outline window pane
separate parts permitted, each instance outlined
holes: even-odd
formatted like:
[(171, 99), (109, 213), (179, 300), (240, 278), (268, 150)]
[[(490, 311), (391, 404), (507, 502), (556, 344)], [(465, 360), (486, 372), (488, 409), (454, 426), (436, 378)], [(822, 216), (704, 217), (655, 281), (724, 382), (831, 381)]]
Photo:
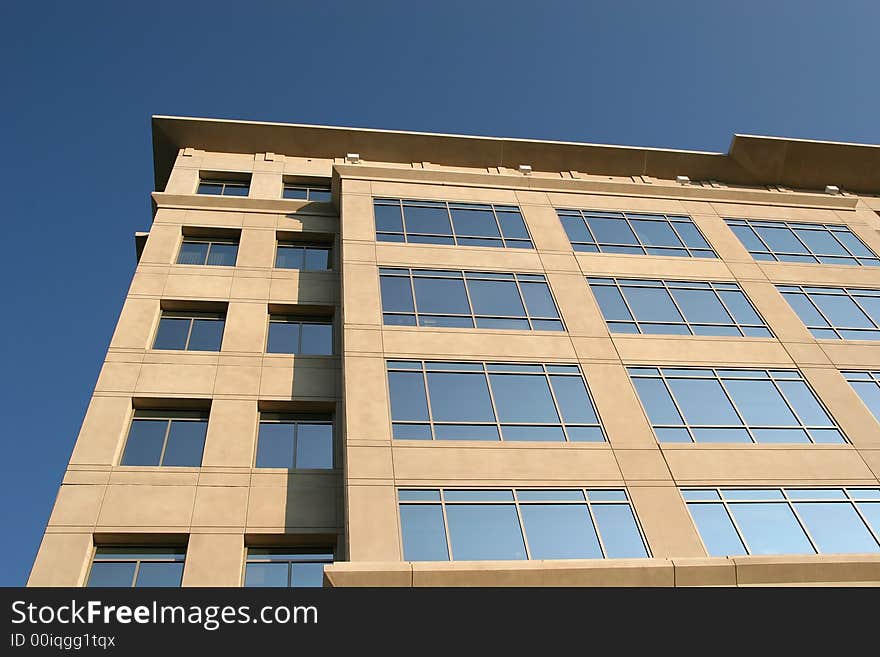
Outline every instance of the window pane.
[(297, 426), (295, 467), (302, 469), (331, 469), (333, 465), (333, 432), (331, 424), (310, 424), (302, 423)]
[(277, 248), (275, 268), (292, 269), (303, 269), (303, 257), (304, 249), (301, 247), (292, 247), (279, 245)]
[[(454, 314), (470, 314), (470, 308), (465, 291), (464, 280), (423, 278), (417, 276), (413, 279), (416, 295), (416, 302), (419, 313)], [(383, 307), (387, 311), (392, 308)]]
[(860, 240), (855, 234), (848, 232), (835, 231), (835, 237), (844, 243), (844, 244), (854, 256), (861, 257), (872, 258), (874, 255)]
[(520, 507), (532, 559), (581, 559), (602, 558), (600, 546), (586, 504), (528, 504)]
[(287, 562), (281, 562), (279, 563), (247, 563), (245, 575), (245, 587), (288, 587), (288, 571), (289, 567)]
[(708, 290), (680, 289), (672, 289), (672, 295), (684, 314), (687, 321), (698, 323), (704, 322), (709, 323), (731, 323), (731, 318), (721, 304), (714, 291)]
[(480, 315), (525, 316), (526, 314), (516, 284), (511, 281), (495, 281), (473, 280), (468, 282), (468, 289), (475, 314)]
[(743, 293), (739, 291), (720, 291), (720, 296), (730, 312), (732, 312), (737, 323), (744, 324), (752, 324), (763, 325), (764, 323), (754, 309), (751, 304)]
[(197, 467), (201, 465), (207, 427), (207, 422), (201, 421), (172, 421), (162, 465), (166, 466)]
[(548, 287), (546, 283), (520, 283), (520, 288), (530, 315), (533, 317), (558, 317), (558, 312)]
[(267, 347), (267, 353), (274, 353), (293, 354), (298, 353), (299, 337), (301, 324), (293, 322), (271, 322), (270, 320)]
[(730, 509), (746, 540), (751, 554), (810, 554), (815, 553), (789, 507), (783, 503), (731, 503)]
[(121, 465), (144, 466), (159, 466), (161, 454), (168, 424), (166, 420), (136, 420), (132, 422)]
[(764, 425), (777, 426), (798, 425), (799, 423), (787, 406), (775, 386), (770, 381), (740, 380), (727, 379), (724, 383), (740, 412), (748, 425)]
[(421, 372), (388, 372), (392, 419), (396, 421), (417, 420), (428, 421), (428, 413), (423, 376)]
[(687, 246), (693, 249), (710, 249), (711, 247), (702, 236), (696, 226), (690, 223), (676, 222), (673, 226)]
[(198, 194), (218, 195), (222, 194), (223, 187), (222, 184), (211, 183), (201, 182), (198, 187)]
[(413, 304), (411, 284), (409, 277), (383, 276), (380, 279), (383, 311), (388, 312), (413, 312), (414, 308)]
[(224, 184), (223, 195), (232, 196), (239, 196), (244, 197), (248, 196), (249, 192), (249, 185), (235, 185), (226, 183), (228, 184)]
[(677, 247), (681, 246), (681, 242), (675, 234), (670, 225), (664, 221), (652, 221), (632, 220), (631, 222), (643, 243), (646, 245), (657, 246), (672, 246)]
[(491, 209), (483, 210), (472, 210), (452, 209), (452, 219), (456, 234), (462, 236), (501, 237), (496, 223), (494, 214)]
[(873, 325), (851, 298), (842, 296), (825, 294), (819, 294), (812, 297), (822, 312), (826, 316), (833, 326), (853, 328), (872, 328)]
[(722, 556), (745, 555), (746, 551), (742, 544), (725, 508), (720, 504), (689, 504), (688, 507), (707, 550), (710, 556)]
[(746, 226), (730, 226), (730, 227), (740, 240), (747, 250), (757, 252), (767, 251), (767, 247), (763, 244), (761, 242), (750, 227)]
[(857, 505), (860, 511), (876, 535), (880, 537), (880, 503), (874, 503), (862, 502)]
[(833, 422), (806, 384), (801, 381), (780, 381), (778, 384), (804, 424), (810, 426), (833, 426)]
[(177, 262), (177, 264), (190, 264), (201, 265), (205, 263), (208, 250), (208, 244), (204, 243), (184, 242), (181, 247)]
[(598, 424), (598, 419), (582, 378), (573, 376), (550, 376), (553, 391), (560, 408), (564, 421), (568, 423), (583, 423)]
[(434, 421), (471, 422), (469, 421), (494, 421), (495, 419), (491, 406), (486, 378), (484, 374), (428, 373), (428, 384)]
[(820, 230), (797, 230), (796, 234), (814, 253), (828, 255), (838, 255), (845, 256), (849, 255), (840, 243), (828, 232), (824, 229)]
[(617, 287), (595, 285), (591, 287), (605, 319), (610, 321), (617, 320), (622, 320), (627, 321), (633, 319), (632, 318)]
[(637, 526), (630, 506), (621, 504), (614, 505), (604, 504), (592, 505), (593, 512), (597, 522), (602, 542), (605, 548), (607, 558), (619, 558), (648, 557), (647, 552)]
[(880, 421), (880, 386), (873, 382), (851, 382), (851, 384), (859, 395), (865, 404), (872, 412), (876, 418)]
[(668, 383), (688, 424), (699, 425), (739, 425), (742, 424), (718, 381), (713, 379), (669, 379)]
[(645, 378), (634, 378), (633, 382), (637, 390), (640, 399), (652, 424), (657, 425), (667, 424), (676, 425), (684, 424), (662, 380)]
[(820, 553), (856, 553), (879, 552), (880, 548), (850, 503), (802, 502), (794, 505)]
[(135, 562), (95, 562), (92, 566), (87, 587), (132, 587), (134, 575), (136, 565)]
[(623, 290), (630, 307), (635, 315), (636, 319), (640, 321), (656, 321), (681, 322), (682, 318), (672, 302), (670, 295), (665, 289), (653, 288), (630, 287), (626, 286)]
[(332, 194), (330, 190), (326, 189), (310, 188), (308, 191), (308, 196), (310, 201), (317, 202), (330, 202), (332, 199)]
[(396, 205), (375, 205), (374, 207), (376, 230), (382, 232), (403, 232), (403, 225), (401, 215), (400, 207)]
[(601, 244), (619, 244), (638, 245), (638, 241), (635, 235), (625, 220), (619, 219), (611, 219), (590, 217), (587, 221), (597, 240)]
[(808, 326), (820, 327), (824, 327), (829, 325), (809, 299), (803, 294), (788, 293), (783, 295), (804, 324)]
[(785, 227), (774, 228), (768, 227), (756, 227), (756, 231), (774, 252), (793, 253), (806, 253), (805, 247), (797, 240), (792, 231)]
[(455, 504), (446, 506), (452, 555), (455, 560), (520, 560), (527, 559), (521, 531), (514, 505)]
[(305, 270), (322, 271), (332, 269), (329, 261), (330, 249), (306, 247), (305, 250)]
[(141, 562), (138, 572), (135, 587), (180, 587), (182, 578), (184, 564), (179, 562), (171, 563)]
[(235, 266), (238, 247), (236, 244), (212, 244), (210, 250), (207, 261), (207, 265), (222, 266)]
[(194, 319), (189, 342), (187, 350), (210, 351), (220, 351), (225, 321), (219, 320)]
[(582, 218), (569, 216), (560, 216), (564, 229), (568, 237), (570, 242), (583, 242), (592, 243), (593, 239), (588, 230)]
[(180, 318), (171, 318), (163, 317), (160, 321), (153, 347), (154, 349), (183, 350), (186, 344), (186, 340), (191, 320)]
[(301, 349), (300, 353), (314, 355), (330, 355), (333, 353), (332, 342), (332, 324), (303, 323), (301, 330)]
[(283, 192), (283, 198), (287, 199), (304, 200), (308, 199), (308, 192), (307, 188), (303, 187), (291, 187), (285, 186)]
[(319, 588), (323, 587), (323, 581), (324, 563), (291, 563), (291, 586), (297, 588)]
[(403, 543), (404, 561), (448, 561), (445, 531), (442, 512), (440, 505), (405, 505), (400, 505), (401, 527)]
[(294, 468), (294, 423), (284, 423), (261, 422), (259, 426), (259, 431), (256, 461), (256, 467)]
[(416, 233), (422, 233), (448, 235), (452, 234), (448, 213), (445, 207), (441, 208), (433, 208), (409, 206), (405, 206), (404, 213), (407, 234)]
[(529, 235), (520, 212), (498, 212), (496, 211), (503, 235), (506, 239), (528, 239)]
[(499, 421), (504, 422), (540, 422), (555, 423), (559, 422), (546, 377), (539, 375), (491, 374), (490, 378), (491, 386)]

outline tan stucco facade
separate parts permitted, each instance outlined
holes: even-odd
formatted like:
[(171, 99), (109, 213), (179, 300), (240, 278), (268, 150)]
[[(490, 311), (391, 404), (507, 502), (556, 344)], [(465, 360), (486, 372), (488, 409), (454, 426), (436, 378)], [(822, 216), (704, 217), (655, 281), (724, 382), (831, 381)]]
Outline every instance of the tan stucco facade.
[[(842, 181), (851, 176), (854, 188), (880, 190), (880, 178), (867, 178), (860, 167), (877, 155), (871, 146), (847, 158), (847, 147), (793, 141), (799, 159), (750, 169), (751, 186), (725, 185), (723, 155), (663, 152), (638, 160), (629, 149), (556, 144), (530, 142), (519, 151), (542, 153), (529, 163), (598, 162), (590, 175), (572, 167), (521, 174), (513, 163), (478, 166), (483, 142), (472, 152), (451, 137), (438, 136), (410, 149), (404, 133), (352, 132), (352, 148), (338, 128), (322, 142), (320, 128), (273, 125), (281, 152), (266, 152), (265, 137), (254, 138), (254, 152), (241, 152), (255, 124), (156, 118), (153, 123), (157, 162), (171, 150), (177, 157), (156, 167), (161, 189), (153, 194), (154, 218), (28, 582), (30, 586), (83, 586), (96, 544), (179, 542), (187, 546), (183, 586), (241, 586), (246, 548), (255, 545), (335, 545), (337, 562), (324, 570), (327, 585), (443, 586), (448, 585), (671, 585), (880, 584), (880, 556), (838, 555), (710, 558), (678, 489), (689, 486), (880, 486), (880, 425), (839, 372), (849, 368), (880, 370), (880, 342), (816, 340), (774, 286), (789, 283), (880, 288), (878, 268), (755, 262), (722, 217), (846, 224), (871, 250), (880, 254), (880, 198), (850, 192)], [(635, 560), (404, 563), (396, 491), (399, 487), (488, 487), (626, 487), (652, 557)], [(579, 363), (607, 434), (607, 443), (452, 442), (392, 440), (386, 359)], [(798, 368), (849, 439), (846, 445), (659, 444), (625, 369), (634, 365)], [(383, 326), (378, 268), (382, 266), (545, 274), (566, 327), (565, 333)], [(586, 280), (586, 275), (738, 282), (776, 338), (734, 338), (610, 334)], [(376, 242), (373, 196), (519, 205), (536, 248), (528, 250)], [(556, 213), (556, 207), (689, 214), (718, 255), (717, 259), (574, 253)], [(120, 466), (120, 460), (134, 409), (182, 401), (211, 411), (202, 463), (198, 468)], [(323, 472), (254, 468), (259, 412), (280, 409), (333, 411), (336, 468)], [(334, 313), (334, 356), (288, 356), (265, 353), (268, 318), (278, 308), (300, 306)], [(195, 303), (226, 311), (226, 325), (220, 353), (151, 350), (161, 311)], [(275, 269), (275, 242), (297, 232), (332, 238), (334, 270), (319, 272)], [(213, 232), (238, 236), (239, 250), (235, 267), (174, 265), (183, 236)], [(812, 157), (832, 163), (845, 194), (786, 191)], [(248, 198), (196, 195), (200, 172), (251, 174)], [(281, 199), (284, 177), (332, 179), (333, 203)], [(719, 182), (708, 186), (680, 185), (673, 176), (705, 171), (709, 155)], [(236, 153), (219, 151), (225, 130)], [(432, 144), (436, 144), (439, 165), (426, 161)], [(344, 155), (358, 150), (363, 160), (350, 165)], [(331, 140), (340, 150), (325, 153)], [(741, 153), (752, 143), (740, 138)]]

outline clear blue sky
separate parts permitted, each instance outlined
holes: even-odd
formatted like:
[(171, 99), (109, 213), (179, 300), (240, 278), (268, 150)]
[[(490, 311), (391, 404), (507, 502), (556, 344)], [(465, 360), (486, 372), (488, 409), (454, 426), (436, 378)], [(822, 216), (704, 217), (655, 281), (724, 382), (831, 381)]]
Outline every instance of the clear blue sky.
[(840, 1), (571, 1), (324, 2), (191, 2), (7, 2), (4, 7), (0, 35), (3, 70), (2, 107), (3, 256), (0, 260), (2, 295), (2, 459), (0, 463), (0, 585), (24, 584), (135, 266), (133, 232), (149, 229), (152, 182), (150, 114), (172, 114), (726, 151), (733, 132), (873, 143), (880, 143), (877, 27), (880, 23), (880, 3)]

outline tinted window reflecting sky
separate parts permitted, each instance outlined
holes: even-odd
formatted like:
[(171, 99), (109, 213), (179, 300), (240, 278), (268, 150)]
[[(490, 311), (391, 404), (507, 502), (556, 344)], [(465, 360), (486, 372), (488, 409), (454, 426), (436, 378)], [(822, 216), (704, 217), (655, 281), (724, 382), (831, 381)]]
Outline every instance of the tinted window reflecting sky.
[(5, 539), (0, 546), (0, 584), (24, 584), (135, 266), (133, 232), (149, 229), (152, 180), (150, 114), (171, 114), (725, 151), (734, 132), (873, 143), (880, 142), (875, 28), (880, 17), (876, 2), (744, 2), (739, 3), (671, 2), (332, 2), (181, 3), (159, 1), (147, 3), (91, 2), (7, 3), (0, 26), (0, 50), (4, 67), (2, 118), (4, 248), (0, 271), (3, 294), (2, 351), (3, 449), (0, 505)]

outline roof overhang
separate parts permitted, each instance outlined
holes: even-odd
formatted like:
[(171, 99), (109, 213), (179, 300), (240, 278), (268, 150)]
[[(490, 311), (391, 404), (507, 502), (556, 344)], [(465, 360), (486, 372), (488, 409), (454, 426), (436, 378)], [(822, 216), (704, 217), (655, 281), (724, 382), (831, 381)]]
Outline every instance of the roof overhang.
[(597, 175), (624, 176), (642, 175), (670, 179), (683, 174), (694, 180), (712, 180), (741, 185), (781, 185), (795, 188), (822, 189), (831, 183), (851, 192), (880, 193), (880, 145), (855, 144), (745, 135), (734, 135), (728, 153), (721, 153), (580, 143), (278, 123), (165, 116), (152, 116), (155, 186), (163, 191), (179, 150), (186, 147), (215, 152), (250, 153), (268, 152), (314, 158), (337, 158), (349, 153), (359, 153), (364, 160), (376, 162), (429, 162), (448, 166), (516, 168), (520, 164), (530, 164), (535, 171), (576, 171)]

